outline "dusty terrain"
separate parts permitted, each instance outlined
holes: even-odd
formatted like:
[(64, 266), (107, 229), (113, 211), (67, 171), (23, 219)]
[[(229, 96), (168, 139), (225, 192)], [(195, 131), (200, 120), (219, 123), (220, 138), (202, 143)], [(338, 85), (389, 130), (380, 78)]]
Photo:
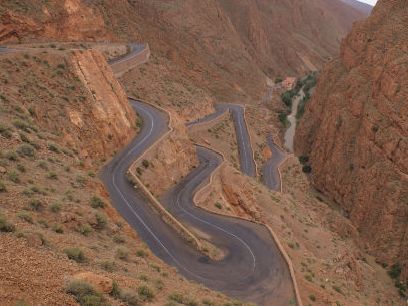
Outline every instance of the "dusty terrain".
[(407, 41), (408, 10), (404, 1), (379, 1), (370, 18), (363, 22), (357, 23), (342, 45), (341, 56), (329, 64), (323, 71), (313, 99), (309, 105), (297, 131), (295, 146), (298, 154), (310, 156), (313, 184), (337, 203), (355, 226), (363, 239), (366, 249), (381, 263), (391, 269), (402, 268), (402, 277), (406, 279), (408, 272), (407, 218), (408, 214), (408, 141), (408, 113), (406, 76), (408, 72), (407, 57), (408, 46)]
[[(98, 52), (40, 51), (1, 56), (1, 102), (0, 106), (1, 128), (0, 182), (1, 224), (0, 265), (3, 277), (0, 282), (0, 299), (2, 305), (14, 305), (19, 301), (28, 305), (49, 304), (57, 301), (65, 305), (76, 305), (74, 298), (64, 290), (72, 279), (84, 279), (105, 293), (102, 297), (113, 305), (135, 302), (151, 305), (162, 305), (178, 299), (186, 301), (225, 303), (228, 299), (217, 293), (186, 281), (170, 268), (155, 257), (112, 207), (102, 185), (95, 176), (103, 163), (136, 132), (136, 116), (128, 105), (122, 89), (118, 85), (102, 56)], [(123, 292), (115, 296), (110, 295), (113, 280)]]

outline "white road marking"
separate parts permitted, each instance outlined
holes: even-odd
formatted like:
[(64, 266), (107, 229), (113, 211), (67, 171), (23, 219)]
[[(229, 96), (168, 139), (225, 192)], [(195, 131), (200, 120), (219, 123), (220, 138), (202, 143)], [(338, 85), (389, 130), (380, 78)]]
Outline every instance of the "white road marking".
[(246, 247), (249, 251), (252, 257), (253, 261), (253, 267), (252, 271), (253, 273), (256, 267), (256, 258), (251, 248), (250, 247), (243, 239), (236, 235), (216, 225), (202, 219), (196, 216), (185, 209), (180, 203), (180, 195), (183, 190), (191, 183), (189, 181), (181, 190), (181, 192), (177, 194), (177, 204), (180, 209), (195, 219), (203, 223), (211, 226), (235, 238), (236, 239)]

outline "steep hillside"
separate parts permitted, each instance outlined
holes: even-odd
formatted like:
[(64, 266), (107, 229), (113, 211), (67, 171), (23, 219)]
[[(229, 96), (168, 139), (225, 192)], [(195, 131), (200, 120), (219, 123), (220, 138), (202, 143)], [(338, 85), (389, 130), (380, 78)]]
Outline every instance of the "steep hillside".
[(77, 305), (79, 301), (83, 305), (162, 305), (177, 300), (193, 303), (202, 302), (225, 304), (230, 300), (219, 294), (187, 281), (153, 255), (122, 217), (112, 207), (106, 191), (96, 175), (105, 161), (117, 150), (127, 144), (136, 131), (136, 116), (127, 102), (126, 96), (103, 57), (98, 51), (73, 51), (41, 48), (20, 53), (1, 55), (0, 62), (0, 271), (0, 305)]
[(385, 265), (393, 265), (392, 269), (398, 272), (393, 277), (398, 277), (401, 266), (403, 275), (408, 276), (408, 127), (408, 88), (407, 84), (408, 66), (408, 9), (405, 1), (399, 0), (381, 0), (374, 9), (372, 16), (365, 21), (356, 24), (342, 45), (340, 57), (329, 64), (323, 71), (316, 91), (297, 130), (295, 145), (298, 155), (309, 155), (312, 168), (312, 180), (316, 187), (332, 197), (341, 207), (358, 229), (365, 241), (368, 249)]
[(167, 64), (176, 66), (175, 77), (182, 76), (219, 100), (224, 100), (251, 103), (261, 99), (266, 89), (266, 76), (274, 79), (277, 75), (297, 74), (312, 70), (319, 69), (326, 59), (337, 54), (340, 41), (354, 21), (365, 15), (338, 0), (325, 1), (321, 0), (308, 1), (304, 0), (279, 1), (251, 0), (246, 1), (212, 0), (195, 1), (191, 0), (164, 1), (88, 0), (68, 0), (60, 1), (24, 0), (14, 1), (6, 0), (0, 6), (1, 21), (0, 28), (0, 42), (43, 40), (56, 40), (141, 41), (149, 43), (154, 55), (163, 59)]
[(232, 21), (243, 43), (259, 66), (267, 73), (273, 75), (289, 73), (295, 74), (320, 68), (327, 58), (337, 54), (340, 41), (346, 35), (354, 21), (367, 15), (337, 0), (326, 1), (318, 0), (296, 0), (282, 1), (254, 0), (250, 1), (244, 0), (219, 0), (223, 7)]

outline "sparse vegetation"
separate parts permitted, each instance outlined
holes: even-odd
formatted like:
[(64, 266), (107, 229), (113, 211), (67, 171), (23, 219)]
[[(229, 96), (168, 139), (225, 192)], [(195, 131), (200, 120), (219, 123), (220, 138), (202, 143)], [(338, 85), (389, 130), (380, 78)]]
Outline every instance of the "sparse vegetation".
[(90, 201), (90, 203), (91, 207), (96, 209), (100, 208), (104, 208), (105, 206), (105, 205), (104, 201), (100, 198), (96, 196), (93, 196)]
[(94, 306), (105, 305), (105, 300), (102, 295), (95, 290), (90, 284), (84, 281), (77, 280), (73, 280), (67, 285), (66, 292), (74, 296), (80, 305), (87, 306)]
[(14, 232), (15, 230), (15, 226), (7, 221), (6, 217), (0, 214), (0, 232)]
[(86, 257), (84, 253), (81, 249), (74, 247), (72, 248), (66, 248), (64, 251), (68, 258), (75, 261), (79, 263), (83, 263), (86, 261)]
[(129, 258), (129, 253), (128, 249), (123, 247), (119, 247), (116, 252), (116, 257), (124, 261), (127, 261)]
[(153, 290), (148, 287), (149, 286), (143, 285), (139, 287), (138, 288), (138, 294), (141, 299), (148, 302), (153, 300), (154, 299), (154, 295)]
[(27, 144), (22, 144), (17, 150), (17, 152), (20, 156), (31, 157), (29, 158), (34, 157), (35, 153), (35, 149), (31, 145)]

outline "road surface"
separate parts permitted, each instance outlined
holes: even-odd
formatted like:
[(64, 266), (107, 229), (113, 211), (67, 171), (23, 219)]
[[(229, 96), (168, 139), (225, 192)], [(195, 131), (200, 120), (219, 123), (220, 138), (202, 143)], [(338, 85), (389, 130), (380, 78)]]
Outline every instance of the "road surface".
[(129, 44), (129, 52), (123, 55), (113, 59), (108, 62), (111, 65), (117, 64), (118, 63), (125, 62), (130, 60), (136, 56), (141, 52), (144, 50), (145, 46), (144, 44), (132, 43), (133, 44)]
[(250, 142), (250, 138), (248, 130), (244, 116), (245, 109), (243, 106), (236, 104), (222, 103), (224, 104), (216, 104), (215, 106), (216, 112), (215, 112), (195, 121), (187, 123), (187, 127), (190, 127), (196, 124), (199, 124), (210, 121), (222, 115), (226, 111), (230, 111), (232, 115), (237, 139), (238, 149), (240, 161), (240, 166), (241, 170), (244, 174), (252, 177), (256, 177), (256, 167), (255, 162), (253, 156), (253, 152), (252, 147)]
[(213, 261), (197, 251), (164, 222), (147, 201), (126, 179), (126, 172), (134, 160), (139, 156), (167, 131), (167, 117), (152, 106), (132, 100), (132, 105), (143, 121), (143, 126), (140, 132), (128, 146), (113, 158), (103, 170), (101, 176), (115, 207), (127, 221), (139, 234), (155, 254), (169, 264), (175, 266), (181, 274), (187, 278), (201, 283), (215, 290), (221, 291), (231, 296), (263, 305), (288, 305), (289, 301), (294, 298), (294, 291), (289, 271), (285, 261), (266, 227), (238, 219), (216, 215), (196, 207), (193, 202), (193, 196), (200, 186), (206, 182), (211, 174), (222, 161), (222, 157), (208, 149), (197, 147), (197, 153), (201, 163), (183, 181), (168, 192), (161, 201), (170, 212), (186, 226), (197, 229), (210, 237), (211, 242), (227, 254), (225, 258), (219, 261)]
[(267, 143), (271, 151), (272, 155), (271, 159), (266, 162), (263, 168), (263, 182), (266, 186), (272, 190), (277, 191), (281, 191), (281, 179), (280, 174), (278, 168), (283, 161), (284, 161), (286, 157), (286, 153), (282, 150), (273, 142), (273, 138), (269, 135), (267, 138)]

